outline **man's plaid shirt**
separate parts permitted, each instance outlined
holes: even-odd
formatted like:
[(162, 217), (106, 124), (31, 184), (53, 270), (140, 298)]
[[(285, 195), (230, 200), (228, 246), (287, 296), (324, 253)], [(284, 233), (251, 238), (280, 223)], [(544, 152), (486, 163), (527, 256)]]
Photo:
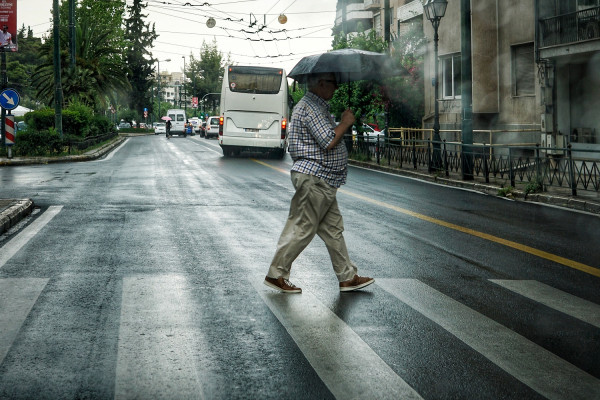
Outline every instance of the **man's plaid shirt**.
[(329, 104), (323, 99), (311, 92), (307, 92), (294, 108), (289, 128), (289, 145), (288, 150), (294, 162), (291, 170), (302, 173), (316, 176), (326, 181), (329, 185), (338, 188), (346, 182), (348, 158), (347, 150), (343, 140), (330, 150), (325, 150), (334, 138), (335, 123), (329, 112)]

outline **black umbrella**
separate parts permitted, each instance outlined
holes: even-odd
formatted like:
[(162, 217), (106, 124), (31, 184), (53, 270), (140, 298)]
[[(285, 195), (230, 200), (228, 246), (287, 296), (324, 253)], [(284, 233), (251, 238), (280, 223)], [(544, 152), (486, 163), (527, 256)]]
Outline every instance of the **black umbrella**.
[(363, 80), (380, 80), (400, 74), (400, 70), (394, 66), (392, 60), (388, 55), (379, 53), (349, 48), (345, 49), (335, 50), (322, 54), (304, 57), (297, 63), (288, 75), (290, 77), (301, 83), (306, 82), (306, 78), (311, 74), (326, 73), (334, 73), (338, 83), (344, 83)]

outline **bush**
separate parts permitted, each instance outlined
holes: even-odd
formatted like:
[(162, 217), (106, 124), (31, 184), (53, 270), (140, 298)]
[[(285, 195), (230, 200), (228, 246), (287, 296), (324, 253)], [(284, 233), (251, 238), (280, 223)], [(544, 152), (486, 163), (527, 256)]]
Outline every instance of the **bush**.
[(54, 125), (55, 119), (54, 110), (49, 108), (46, 108), (38, 110), (32, 111), (25, 114), (24, 119), (26, 123), (31, 130), (43, 131), (55, 126)]
[(115, 131), (114, 125), (111, 122), (107, 117), (97, 115), (92, 118), (89, 132), (89, 136), (95, 136), (104, 134), (109, 133)]
[(90, 127), (94, 114), (91, 108), (80, 103), (71, 103), (63, 112), (63, 133), (67, 135), (73, 135), (81, 137), (89, 136)]
[(59, 136), (56, 132), (47, 130), (43, 131), (40, 131), (29, 129), (18, 134), (14, 147), (15, 154), (22, 156), (44, 156), (54, 152), (60, 152), (62, 147), (62, 142)]

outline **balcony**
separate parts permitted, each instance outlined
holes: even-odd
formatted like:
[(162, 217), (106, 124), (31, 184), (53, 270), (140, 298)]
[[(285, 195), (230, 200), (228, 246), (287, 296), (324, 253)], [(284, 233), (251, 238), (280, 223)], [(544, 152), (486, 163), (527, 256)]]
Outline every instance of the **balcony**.
[(364, 0), (364, 10), (373, 11), (379, 11), (381, 8), (381, 0)]
[[(348, 32), (357, 32), (359, 28), (366, 29), (371, 29), (373, 21), (373, 13), (370, 11), (365, 11), (363, 3), (355, 3), (346, 5), (346, 20)], [(338, 33), (342, 28), (342, 15), (343, 11), (341, 9), (336, 11), (336, 17), (334, 29), (334, 33)]]
[(592, 7), (572, 13), (546, 18), (540, 20), (540, 49), (555, 46), (561, 46), (581, 43), (587, 41), (600, 39), (600, 7)]

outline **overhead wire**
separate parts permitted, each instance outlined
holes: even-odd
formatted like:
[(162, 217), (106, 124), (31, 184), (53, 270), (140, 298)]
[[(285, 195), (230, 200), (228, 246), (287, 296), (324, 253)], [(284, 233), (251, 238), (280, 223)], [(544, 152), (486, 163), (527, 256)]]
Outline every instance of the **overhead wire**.
[[(257, 1), (210, 2), (200, 1), (171, 0), (167, 1), (159, 0), (147, 0), (147, 11), (195, 24), (202, 24), (199, 18), (205, 19), (213, 18), (224, 23), (216, 25), (222, 32), (206, 33), (189, 31), (181, 32), (159, 30), (157, 34), (179, 34), (203, 36), (216, 38), (220, 37), (245, 41), (250, 54), (228, 53), (238, 57), (261, 58), (277, 58), (281, 60), (285, 57), (296, 56), (293, 51), (292, 41), (311, 39), (328, 39), (332, 36), (312, 36), (331, 28), (331, 24), (327, 24), (289, 29), (269, 29), (269, 27), (278, 17), (295, 4), (298, 0), (292, 0), (280, 13), (268, 14), (282, 1), (279, 0), (264, 13), (265, 23), (259, 25), (254, 14), (250, 13), (249, 19), (240, 16), (248, 13), (225, 11), (216, 7), (236, 3), (248, 3)], [(185, 47), (192, 51), (194, 46), (174, 44), (156, 40), (155, 43), (170, 46)], [(287, 13), (290, 15), (295, 15), (331, 12), (336, 11), (307, 11)], [(278, 44), (282, 41), (287, 41), (289, 50), (286, 54)], [(272, 43), (276, 52), (270, 51), (266, 47), (266, 43)], [(266, 24), (267, 16), (275, 15), (275, 19)], [(258, 42), (263, 49), (259, 51), (254, 47)], [(161, 53), (176, 54), (172, 52), (157, 49)], [(246, 28), (256, 26), (253, 31)], [(132, 0), (127, 0), (127, 3), (132, 3)]]

